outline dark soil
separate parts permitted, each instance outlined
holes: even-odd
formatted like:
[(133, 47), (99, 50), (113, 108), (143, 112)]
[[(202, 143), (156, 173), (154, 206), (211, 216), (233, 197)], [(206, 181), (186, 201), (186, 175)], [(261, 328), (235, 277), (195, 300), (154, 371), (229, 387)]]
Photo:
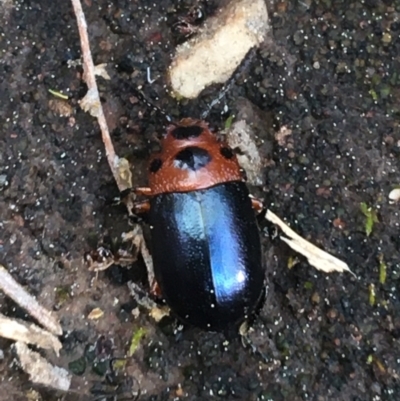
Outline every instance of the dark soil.
[[(285, 144), (275, 144), (265, 177), (265, 188), (256, 190), (271, 210), (288, 221), (297, 232), (348, 263), (359, 279), (347, 274), (324, 274), (313, 269), (302, 257), (293, 269), (286, 267), (295, 255), (280, 243), (267, 238), (267, 229), (263, 230), (269, 282), (267, 299), (251, 335), (261, 351), (279, 363), (266, 366), (234, 339), (224, 343), (224, 336), (188, 328), (176, 338), (171, 323), (156, 324), (144, 311), (137, 319), (130, 313), (134, 306), (125, 283), (130, 279), (143, 282), (143, 265), (140, 260), (128, 270), (117, 266), (94, 277), (83, 262), (83, 255), (101, 244), (116, 247), (122, 233), (130, 230), (125, 209), (111, 202), (118, 192), (106, 160), (97, 121), (80, 109), (78, 102), (86, 92), (81, 67), (69, 63), (80, 58), (80, 42), (70, 1), (0, 1), (0, 219), (0, 262), (10, 270), (15, 278), (58, 316), (64, 329), (62, 357), (47, 356), (56, 364), (79, 373), (75, 362), (87, 352), (86, 369), (81, 378), (91, 385), (103, 379), (94, 372), (94, 359), (126, 356), (132, 336), (142, 328), (146, 333), (125, 369), (141, 385), (141, 400), (210, 400), (398, 400), (400, 395), (400, 269), (399, 204), (389, 204), (388, 193), (400, 183), (400, 1), (304, 1), (269, 4), (273, 43), (259, 50), (253, 61), (224, 101), (230, 107), (226, 113), (222, 103), (214, 109), (209, 119), (213, 127), (222, 129), (228, 116), (240, 110), (239, 98), (245, 98), (264, 115), (272, 116), (273, 125), (260, 130), (265, 139), (285, 125), (293, 131)], [(167, 95), (164, 78), (174, 46), (173, 23), (189, 1), (86, 1), (84, 5), (95, 64), (106, 63), (112, 80), (97, 79), (116, 151), (131, 161), (135, 185), (146, 184), (145, 162), (164, 129), (164, 121), (144, 104), (133, 99), (130, 88), (142, 85), (143, 92), (174, 116), (200, 116), (204, 102), (219, 92), (215, 87), (199, 100), (182, 105)], [(0, 339), (0, 399), (25, 400), (30, 399), (57, 400), (61, 395), (51, 390), (33, 386), (15, 362), (11, 342)], [(0, 293), (0, 312), (10, 316), (29, 319), (15, 304)], [(369, 236), (360, 203), (365, 203), (378, 216)], [(98, 307), (105, 313), (99, 320), (88, 320), (88, 313)], [(70, 100), (61, 100), (49, 93), (49, 89), (65, 92)], [(146, 79), (147, 66), (157, 81), (150, 86)], [(81, 399), (90, 399), (86, 389), (76, 389)], [(386, 265), (387, 278), (380, 280), (380, 265)], [(66, 394), (63, 400), (77, 400), (77, 394)], [(102, 337), (95, 351), (87, 348)]]

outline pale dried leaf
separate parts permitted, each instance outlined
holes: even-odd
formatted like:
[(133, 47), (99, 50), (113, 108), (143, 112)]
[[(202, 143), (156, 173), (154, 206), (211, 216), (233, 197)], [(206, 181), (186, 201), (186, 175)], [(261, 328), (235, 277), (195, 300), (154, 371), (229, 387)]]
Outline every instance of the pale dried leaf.
[(36, 345), (41, 348), (46, 349), (53, 349), (58, 356), (62, 345), (58, 338), (49, 332), (40, 328), (34, 324), (30, 324), (10, 318), (0, 314), (0, 337), (7, 338), (16, 341), (22, 341), (22, 342)]
[(81, 107), (84, 111), (89, 113), (92, 116), (97, 118), (100, 116), (101, 112), (101, 105), (97, 88), (90, 88), (87, 93), (82, 100), (78, 101)]
[(289, 238), (281, 236), (280, 238), (292, 248), (292, 249), (306, 257), (311, 265), (317, 269), (327, 273), (334, 272), (342, 272), (346, 271), (355, 276), (346, 263), (326, 252), (320, 249), (297, 234), (276, 215), (268, 209), (266, 216), (267, 220), (279, 226), (281, 229)]
[(89, 313), (88, 318), (90, 320), (96, 320), (101, 318), (104, 314), (104, 312), (99, 308), (95, 308)]
[(284, 125), (283, 125), (275, 135), (275, 140), (277, 141), (278, 145), (283, 147), (286, 146), (287, 142), (287, 138), (291, 136), (292, 135), (292, 131), (291, 129)]
[(22, 369), (29, 375), (29, 379), (34, 383), (40, 384), (58, 390), (67, 391), (70, 389), (72, 376), (65, 369), (52, 365), (40, 355), (40, 354), (29, 349), (27, 345), (22, 342), (15, 343), (15, 348), (19, 358)]
[(60, 335), (62, 334), (62, 327), (56, 318), (52, 316), (52, 313), (39, 304), (35, 297), (29, 294), (20, 284), (16, 282), (12, 276), (3, 265), (0, 265), (0, 289), (20, 306), (24, 309), (40, 323), (44, 327), (53, 334)]
[(132, 175), (129, 162), (127, 159), (123, 158), (118, 158), (118, 160), (116, 160), (117, 169), (121, 182), (128, 188), (132, 188), (133, 184), (132, 183)]
[(161, 307), (157, 306), (157, 307), (151, 309), (149, 313), (152, 318), (157, 322), (159, 322), (165, 317), (170, 315), (170, 309), (167, 307)]
[(99, 76), (106, 80), (110, 80), (111, 79), (106, 69), (107, 64), (105, 63), (104, 63), (94, 66), (94, 74), (97, 76)]
[(49, 108), (55, 113), (61, 116), (61, 117), (65, 116), (68, 117), (72, 115), (73, 111), (72, 107), (67, 101), (59, 99), (51, 99), (48, 104)]

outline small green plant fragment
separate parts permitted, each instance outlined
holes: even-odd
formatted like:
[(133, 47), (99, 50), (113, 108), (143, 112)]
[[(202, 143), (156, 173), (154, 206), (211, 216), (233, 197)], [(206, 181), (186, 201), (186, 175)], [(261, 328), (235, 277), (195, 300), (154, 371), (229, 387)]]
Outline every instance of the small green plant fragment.
[(371, 354), (369, 355), (368, 355), (366, 363), (369, 365), (374, 364), (374, 365), (380, 372), (381, 374), (386, 373), (386, 369), (383, 363), (376, 357), (372, 354)]
[(57, 287), (55, 293), (55, 300), (58, 307), (61, 307), (64, 303), (70, 299), (70, 291), (69, 287), (65, 287), (61, 286), (59, 287)]
[(376, 302), (376, 297), (375, 286), (374, 284), (370, 284), (368, 287), (369, 297), (369, 302), (370, 306), (374, 306)]
[(127, 362), (127, 360), (122, 358), (118, 359), (114, 359), (112, 362), (112, 366), (114, 371), (120, 370), (124, 370), (126, 366)]
[(304, 287), (306, 290), (310, 290), (313, 289), (313, 283), (308, 281), (304, 283)]
[(374, 224), (378, 222), (377, 212), (366, 204), (367, 203), (361, 202), (360, 207), (362, 212), (366, 218), (365, 225), (365, 232), (368, 237), (372, 232)]
[(94, 344), (88, 344), (85, 348), (84, 352), (84, 356), (87, 362), (88, 362), (91, 364), (95, 361), (96, 357), (96, 348)]
[(58, 91), (50, 89), (48, 89), (48, 92), (54, 96), (64, 100), (68, 100), (69, 99), (68, 96)]
[(103, 360), (95, 361), (92, 366), (92, 372), (99, 376), (103, 376), (106, 374), (109, 367), (109, 359), (105, 359)]
[(377, 101), (378, 100), (378, 96), (375, 90), (371, 89), (370, 88), (369, 93), (374, 101)]
[(85, 356), (84, 358), (83, 356), (78, 359), (74, 361), (71, 361), (68, 365), (69, 370), (74, 374), (80, 376), (84, 374), (87, 366)]
[(141, 328), (139, 328), (133, 335), (131, 339), (130, 345), (128, 353), (128, 356), (132, 356), (136, 351), (139, 345), (141, 340), (144, 336), (146, 333), (145, 329)]
[(288, 269), (292, 269), (295, 265), (299, 263), (299, 259), (296, 257), (291, 256), (288, 258), (287, 265)]
[(232, 125), (233, 120), (234, 116), (232, 115), (230, 116), (226, 119), (224, 127), (225, 129), (229, 129)]
[(379, 280), (380, 284), (385, 284), (387, 276), (387, 266), (384, 260), (383, 254), (379, 254), (378, 258), (379, 262)]

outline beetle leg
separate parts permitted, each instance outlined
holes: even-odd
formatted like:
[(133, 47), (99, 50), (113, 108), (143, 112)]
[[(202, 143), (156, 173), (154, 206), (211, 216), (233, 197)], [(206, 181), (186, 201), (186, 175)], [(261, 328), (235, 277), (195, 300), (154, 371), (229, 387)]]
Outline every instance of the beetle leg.
[(150, 209), (150, 203), (148, 200), (144, 200), (146, 201), (136, 202), (133, 205), (133, 211), (135, 214), (139, 214), (148, 213)]
[(163, 297), (162, 296), (161, 290), (158, 284), (154, 278), (153, 283), (151, 283), (150, 292), (154, 297), (159, 299)]
[(136, 249), (138, 249), (140, 252), (146, 265), (147, 275), (150, 286), (152, 286), (155, 279), (154, 273), (153, 262), (149, 251), (146, 245), (144, 238), (142, 229), (140, 225), (136, 225), (132, 231), (123, 234), (123, 242), (131, 241)]
[(138, 187), (133, 189), (133, 192), (138, 195), (149, 196), (153, 195), (152, 194), (152, 192), (151, 188), (147, 187)]
[(259, 200), (255, 198), (251, 197), (252, 206), (255, 211), (259, 213), (264, 209), (264, 207), (263, 203)]
[(128, 211), (129, 216), (136, 220), (138, 214), (140, 214), (148, 212), (150, 208), (149, 202), (147, 201), (136, 202), (136, 198), (135, 195), (151, 196), (151, 189), (147, 187), (140, 187), (134, 188), (129, 189), (127, 193), (122, 194), (121, 198), (126, 207)]
[(268, 209), (265, 207), (262, 201), (250, 195), (252, 206), (253, 209), (256, 213), (257, 224), (262, 225), (266, 214)]
[(141, 228), (138, 224), (134, 230), (124, 235), (124, 241), (131, 240), (135, 246), (140, 252), (142, 256), (145, 263), (147, 272), (147, 276), (150, 288), (150, 294), (159, 300), (162, 296), (161, 290), (155, 278), (153, 262), (151, 256), (144, 240), (143, 233)]

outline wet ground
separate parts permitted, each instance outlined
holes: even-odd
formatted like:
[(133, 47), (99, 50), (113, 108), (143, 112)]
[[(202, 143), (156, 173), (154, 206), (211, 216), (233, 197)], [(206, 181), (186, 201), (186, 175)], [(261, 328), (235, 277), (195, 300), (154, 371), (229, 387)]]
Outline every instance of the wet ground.
[[(287, 268), (295, 255), (263, 231), (269, 283), (267, 300), (251, 335), (260, 350), (278, 363), (269, 366), (243, 348), (238, 339), (224, 343), (224, 336), (188, 328), (176, 338), (169, 323), (158, 325), (145, 312), (135, 319), (131, 313), (135, 307), (126, 288), (126, 280), (144, 281), (141, 259), (128, 270), (118, 267), (99, 274), (96, 281), (83, 262), (83, 255), (101, 244), (118, 247), (120, 235), (130, 229), (124, 207), (111, 203), (118, 192), (106, 160), (97, 123), (77, 105), (86, 92), (81, 67), (73, 63), (80, 57), (80, 43), (70, 2), (36, 1), (1, 1), (0, 52), (0, 262), (47, 307), (55, 311), (65, 329), (61, 358), (48, 357), (57, 364), (74, 371), (78, 380), (102, 381), (97, 361), (110, 355), (125, 356), (134, 338), (142, 338), (125, 371), (141, 389), (141, 400), (321, 400), (398, 400), (400, 395), (400, 269), (399, 204), (389, 204), (388, 193), (400, 183), (400, 1), (315, 1), (270, 3), (272, 43), (261, 49), (222, 104), (215, 107), (209, 119), (212, 126), (221, 129), (229, 116), (242, 110), (244, 98), (270, 124), (256, 127), (266, 141), (284, 125), (293, 131), (290, 137), (274, 144), (264, 180), (266, 186), (254, 190), (276, 214), (286, 219), (301, 235), (346, 261), (359, 279), (347, 274), (325, 274), (314, 270), (302, 259), (291, 269)], [(107, 63), (111, 81), (97, 80), (117, 153), (131, 160), (135, 183), (143, 186), (145, 162), (163, 129), (164, 121), (131, 95), (130, 88), (142, 85), (143, 92), (174, 116), (200, 116), (205, 100), (181, 104), (167, 95), (163, 80), (174, 47), (173, 22), (190, 2), (102, 1), (86, 0), (84, 6), (95, 64)], [(0, 340), (0, 399), (25, 400), (29, 399), (56, 400), (61, 394), (31, 385), (16, 364), (10, 341)], [(0, 293), (0, 311), (10, 316), (29, 318)], [(96, 307), (105, 313), (99, 320), (89, 320), (88, 315)], [(68, 102), (51, 95), (50, 89), (68, 94)], [(147, 84), (146, 69), (150, 66), (152, 78), (159, 77), (152, 85)], [(371, 234), (367, 235), (367, 225), (374, 220)], [(76, 394), (67, 394), (65, 400), (78, 399)], [(78, 389), (80, 399), (90, 399)], [(95, 349), (89, 349), (100, 338)]]

